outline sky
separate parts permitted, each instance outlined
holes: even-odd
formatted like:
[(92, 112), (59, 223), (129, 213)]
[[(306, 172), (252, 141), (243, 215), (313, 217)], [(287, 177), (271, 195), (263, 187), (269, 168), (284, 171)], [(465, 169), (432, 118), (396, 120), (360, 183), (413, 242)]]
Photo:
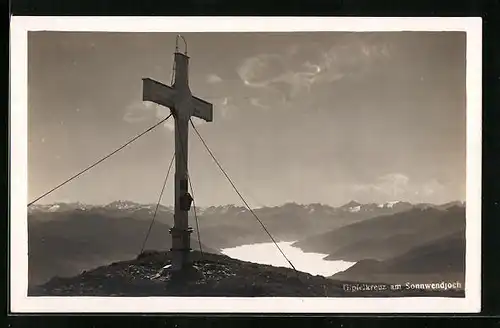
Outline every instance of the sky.
[[(193, 118), (198, 130), (248, 203), (254, 207), (279, 205), (287, 202), (328, 204), (336, 207), (352, 200), (364, 203), (400, 200), (436, 203), (465, 199), (466, 114), (465, 63), (466, 43), (465, 32), (294, 32), (287, 33), (183, 33), (188, 43), (190, 88), (193, 94), (214, 104), (214, 121), (209, 123)], [(28, 32), (28, 189), (30, 201), (97, 161), (169, 114), (169, 109), (142, 101), (142, 78), (149, 77), (170, 85), (176, 34), (167, 33), (48, 32)], [(169, 120), (109, 159), (42, 199), (38, 203), (73, 202), (103, 204), (118, 200), (157, 203), (174, 147), (173, 121)], [(189, 167), (196, 206), (243, 204), (191, 128), (189, 140)], [(170, 206), (173, 201), (173, 171), (161, 202)]]

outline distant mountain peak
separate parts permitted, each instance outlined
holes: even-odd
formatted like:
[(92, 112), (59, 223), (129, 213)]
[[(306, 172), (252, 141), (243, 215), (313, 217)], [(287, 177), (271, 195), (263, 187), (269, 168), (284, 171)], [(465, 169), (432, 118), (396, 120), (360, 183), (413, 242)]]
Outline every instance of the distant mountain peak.
[(446, 208), (457, 207), (465, 207), (465, 202), (463, 201), (452, 201), (445, 203), (439, 206), (442, 208)]
[(126, 209), (136, 208), (140, 206), (141, 205), (132, 201), (124, 200), (116, 200), (118, 201), (114, 201), (104, 206), (107, 208)]
[(392, 208), (397, 204), (402, 203), (401, 201), (397, 200), (395, 201), (389, 201), (379, 204), (378, 205), (379, 208)]
[(138, 203), (132, 201), (126, 200), (118, 200), (114, 201), (108, 204), (109, 205), (114, 205), (125, 204), (138, 205)]
[(406, 208), (408, 209), (414, 206), (412, 203), (404, 201), (398, 200), (395, 200), (391, 201), (387, 201), (383, 203), (379, 203), (377, 206), (379, 207), (377, 208), (390, 208), (388, 209), (397, 208)]
[(60, 207), (60, 205), (59, 204), (55, 204), (51, 206), (47, 209), (50, 212), (54, 212), (58, 210)]
[(348, 211), (352, 213), (356, 213), (361, 211), (363, 205), (357, 201), (351, 200), (351, 201), (344, 205), (340, 207), (340, 209)]
[(362, 205), (362, 204), (354, 200), (352, 200), (346, 204), (340, 207), (343, 208), (349, 208), (358, 206)]
[(34, 204), (28, 208), (28, 213), (39, 212), (39, 211), (44, 212), (57, 212), (75, 210), (86, 210), (92, 207), (91, 205), (87, 205), (79, 202), (63, 203), (65, 202), (54, 202), (56, 203), (44, 204)]
[(235, 204), (228, 204), (219, 206), (200, 207), (196, 207), (197, 213), (201, 215), (222, 214), (220, 215), (231, 213), (235, 213), (235, 212), (239, 213), (247, 211), (246, 207), (234, 205)]

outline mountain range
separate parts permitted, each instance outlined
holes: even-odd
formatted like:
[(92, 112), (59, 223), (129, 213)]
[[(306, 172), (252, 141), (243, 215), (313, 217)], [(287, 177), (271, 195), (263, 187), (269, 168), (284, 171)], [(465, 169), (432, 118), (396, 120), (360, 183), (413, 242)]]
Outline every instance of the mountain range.
[[(317, 204), (302, 205), (290, 202), (281, 206), (257, 208), (253, 211), (276, 239), (283, 241), (298, 241), (295, 245), (305, 250), (327, 254), (329, 259), (347, 259), (359, 261), (366, 259), (383, 260), (395, 256), (392, 251), (384, 253), (384, 249), (399, 249), (403, 252), (426, 240), (417, 236), (423, 231), (432, 238), (446, 235), (446, 231), (451, 231), (448, 226), (453, 219), (443, 214), (442, 219), (436, 220), (431, 218), (442, 218), (436, 213), (446, 213), (450, 210), (460, 216), (464, 207), (461, 201), (441, 205), (423, 204), (412, 204), (405, 202), (390, 202), (382, 204), (363, 204), (353, 201), (339, 207)], [(40, 284), (55, 276), (72, 276), (82, 271), (113, 262), (133, 258), (139, 253), (155, 211), (156, 204), (139, 204), (127, 201), (118, 201), (105, 205), (87, 205), (79, 203), (59, 203), (47, 205), (35, 205), (29, 208), (28, 222), (29, 252), (29, 284)], [(221, 249), (269, 241), (269, 237), (264, 231), (251, 212), (241, 206), (228, 205), (195, 209), (199, 223), (202, 248), (204, 252), (219, 253)], [(173, 208), (160, 205), (145, 249), (158, 250), (169, 250), (171, 241), (169, 231), (173, 223)], [(192, 248), (199, 249), (198, 234), (196, 230), (192, 237)], [(190, 224), (196, 228), (193, 207), (190, 214)], [(405, 236), (412, 234), (414, 242), (407, 242)], [(391, 242), (401, 243), (407, 246), (395, 247)], [(427, 223), (435, 220), (435, 224)]]
[(465, 207), (455, 205), (450, 207), (429, 207), (425, 208), (415, 207), (409, 210), (381, 216), (344, 226), (340, 228), (307, 237), (292, 244), (307, 252), (322, 253), (329, 254), (326, 259), (333, 260), (358, 261), (365, 259), (385, 260), (404, 253), (412, 248), (443, 237), (449, 234), (465, 229)]

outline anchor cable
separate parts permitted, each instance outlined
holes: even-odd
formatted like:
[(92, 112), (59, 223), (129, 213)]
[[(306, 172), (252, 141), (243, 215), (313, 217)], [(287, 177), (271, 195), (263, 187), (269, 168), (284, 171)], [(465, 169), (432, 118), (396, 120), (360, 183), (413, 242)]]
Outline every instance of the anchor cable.
[(135, 137), (130, 140), (126, 143), (112, 152), (93, 164), (81, 171), (77, 174), (66, 180), (57, 186), (48, 191), (29, 203), (27, 206), (29, 207), (38, 201), (61, 187), (67, 183), (78, 177), (92, 168), (96, 166), (118, 152), (127, 146), (155, 128), (161, 124), (169, 119), (173, 115), (171, 114)]
[(204, 254), (202, 247), (200, 233), (199, 222), (196, 209), (195, 199), (193, 187), (192, 182), (188, 171), (188, 179), (190, 186), (191, 191), (193, 200), (193, 210), (195, 218), (196, 226), (197, 237), (199, 245), (201, 257), (203, 258)]
[(190, 122), (194, 130), (205, 147), (210, 155), (217, 165), (221, 171), (225, 176), (245, 205), (252, 214), (260, 224), (264, 230), (268, 235), (281, 254), (290, 265), (297, 274), (297, 271), (295, 267), (292, 263), (287, 257), (277, 243), (274, 238), (265, 226), (248, 204), (244, 198), (238, 190), (217, 159), (213, 153), (207, 145), (205, 141), (201, 135), (198, 131), (191, 119), (190, 118)]
[(145, 246), (150, 234), (151, 230), (156, 218), (160, 203), (161, 203), (162, 198), (165, 188), (175, 157), (175, 152), (174, 152), (169, 165), (163, 185), (156, 206), (151, 223), (150, 222), (149, 228), (142, 245), (141, 250), (139, 254), (142, 254), (144, 250)]

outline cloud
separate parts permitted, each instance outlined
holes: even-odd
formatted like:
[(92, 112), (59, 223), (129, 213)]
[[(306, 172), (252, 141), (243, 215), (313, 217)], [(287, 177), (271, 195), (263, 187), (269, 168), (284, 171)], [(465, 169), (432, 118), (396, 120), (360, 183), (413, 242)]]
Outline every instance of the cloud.
[(376, 186), (384, 193), (396, 199), (402, 196), (408, 192), (409, 183), (410, 179), (406, 175), (399, 173), (391, 173), (378, 178)]
[[(375, 61), (390, 57), (390, 48), (388, 44), (362, 39), (352, 38), (328, 47), (320, 44), (293, 45), (280, 54), (261, 54), (246, 58), (237, 69), (238, 75), (246, 86), (254, 88), (272, 88), (283, 93), (283, 98), (288, 99), (296, 97), (303, 92), (309, 92), (315, 84), (332, 83), (351, 75), (364, 72)], [(286, 90), (281, 86), (286, 85)]]
[(214, 74), (209, 74), (206, 79), (207, 82), (211, 84), (219, 83), (223, 81), (218, 75)]
[(237, 70), (237, 72), (244, 84), (250, 87), (258, 87), (256, 88), (267, 87), (271, 82), (276, 82), (282, 79), (284, 75), (288, 73), (285, 68), (282, 56), (277, 54), (261, 54), (253, 57), (246, 58)]
[[(124, 114), (123, 119), (125, 122), (132, 124), (148, 121), (163, 119), (170, 114), (170, 109), (166, 107), (162, 106), (156, 104), (151, 102), (135, 101), (128, 106)], [(162, 125), (170, 131), (174, 131), (174, 123), (173, 119), (169, 119)]]
[(302, 77), (314, 76), (314, 73), (300, 70), (296, 71), (287, 68), (286, 61), (286, 57), (274, 54), (263, 54), (248, 58), (247, 58), (238, 69), (237, 72), (244, 84), (251, 87), (255, 87), (259, 88), (266, 87), (273, 83), (282, 82), (293, 85), (297, 83), (304, 83), (299, 79)]
[[(127, 108), (122, 119), (128, 123), (133, 124), (150, 120), (158, 120), (163, 119), (170, 114), (170, 109), (167, 107), (161, 106), (151, 102), (136, 101), (130, 104)], [(175, 128), (175, 122), (173, 118), (169, 118), (163, 125), (166, 129), (173, 132)], [(206, 123), (205, 121), (193, 117), (192, 122), (197, 126)]]
[(170, 118), (170, 119), (166, 121), (163, 125), (166, 129), (167, 128), (170, 132), (174, 132), (175, 128), (175, 122), (173, 118)]
[(309, 90), (315, 76), (321, 68), (317, 65), (310, 63), (306, 66), (299, 67), (299, 71), (288, 68), (287, 58), (281, 55), (271, 54), (262, 54), (253, 57), (247, 58), (238, 69), (237, 72), (240, 78), (246, 86), (254, 88), (268, 89), (272, 89), (281, 93), (283, 99), (289, 99), (294, 97), (299, 94), (301, 90)]
[[(213, 110), (214, 120), (225, 119), (230, 118), (232, 114), (238, 109), (237, 101), (242, 100), (241, 98), (226, 96), (214, 96), (210, 97), (202, 97), (207, 101), (213, 104)], [(200, 124), (208, 123), (198, 118), (193, 118), (193, 122), (198, 122)]]
[(438, 196), (442, 195), (445, 190), (445, 186), (441, 183), (435, 179), (431, 179), (424, 184), (422, 188), (421, 194), (424, 196)]
[(354, 195), (360, 199), (365, 199), (366, 201), (381, 202), (397, 200), (403, 200), (414, 202), (421, 202), (442, 203), (451, 200), (447, 186), (435, 178), (428, 179), (422, 182), (412, 182), (409, 177), (401, 173), (392, 173), (378, 177), (370, 183), (352, 185), (349, 189)]
[(317, 82), (333, 82), (347, 76), (351, 76), (357, 74), (362, 74), (367, 71), (370, 67), (380, 60), (386, 59), (390, 57), (389, 44), (376, 42), (361, 39), (348, 42), (341, 42), (321, 51), (321, 59), (319, 64), (322, 69), (322, 73), (317, 76)]
[(221, 97), (214, 100), (214, 109), (216, 112), (215, 114), (225, 119), (229, 118), (232, 113), (237, 109), (237, 107), (234, 103), (234, 99), (231, 97)]
[(269, 106), (262, 104), (260, 99), (258, 98), (251, 97), (250, 100), (251, 105), (264, 109), (268, 109), (269, 107)]
[(392, 173), (382, 176), (378, 177), (373, 183), (361, 184), (357, 184), (352, 187), (351, 190), (356, 193), (370, 195), (370, 194), (376, 198), (380, 198), (381, 197), (387, 200), (396, 199), (405, 195), (408, 191), (409, 183), (410, 179), (406, 175), (399, 173)]
[(126, 112), (123, 118), (126, 122), (131, 123), (136, 123), (141, 122), (147, 120), (147, 116), (146, 115), (142, 115), (142, 113), (130, 112)]
[(149, 120), (156, 116), (156, 111), (158, 111), (160, 106), (150, 102), (135, 101), (129, 105), (126, 109), (123, 118), (125, 121), (132, 124)]

